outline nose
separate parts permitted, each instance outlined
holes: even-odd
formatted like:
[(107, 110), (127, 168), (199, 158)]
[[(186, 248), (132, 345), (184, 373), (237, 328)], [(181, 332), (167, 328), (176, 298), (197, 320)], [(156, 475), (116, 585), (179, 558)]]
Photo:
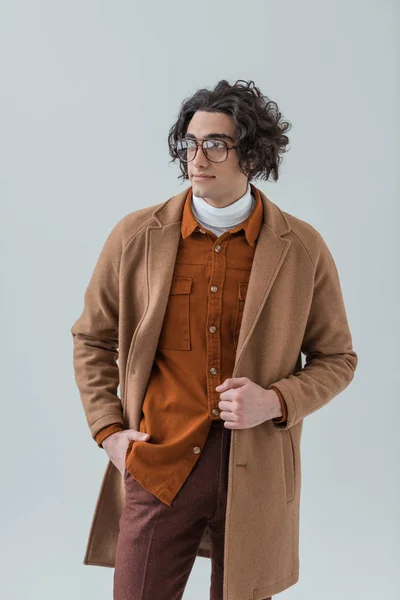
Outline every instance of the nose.
[(197, 148), (197, 152), (195, 157), (193, 161), (192, 162), (191, 160), (189, 164), (193, 164), (196, 168), (203, 165), (208, 165), (208, 160), (206, 156), (203, 151), (203, 149), (200, 143), (199, 143)]

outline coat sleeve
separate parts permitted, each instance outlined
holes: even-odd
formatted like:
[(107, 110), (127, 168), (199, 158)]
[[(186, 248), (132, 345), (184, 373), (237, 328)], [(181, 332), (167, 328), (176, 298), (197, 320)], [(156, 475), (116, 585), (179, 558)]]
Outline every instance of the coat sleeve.
[(302, 369), (270, 385), (280, 391), (287, 408), (287, 417), (285, 422), (274, 422), (274, 426), (283, 429), (287, 429), (295, 425), (306, 416), (314, 412), (326, 404), (347, 387), (353, 378), (358, 362), (358, 357), (352, 346), (352, 338), (348, 323), (338, 272), (333, 257), (322, 237), (318, 233), (319, 247), (314, 265), (315, 270), (313, 295), (301, 349), (305, 356), (305, 363)]
[(104, 244), (85, 292), (83, 311), (71, 328), (73, 339), (73, 362), (76, 383), (78, 387), (83, 407), (92, 437), (96, 441), (96, 434), (108, 425), (120, 423), (124, 428), (121, 401), (117, 393), (119, 383), (118, 350), (119, 294), (119, 268), (124, 245), (123, 220), (122, 218), (110, 232)]

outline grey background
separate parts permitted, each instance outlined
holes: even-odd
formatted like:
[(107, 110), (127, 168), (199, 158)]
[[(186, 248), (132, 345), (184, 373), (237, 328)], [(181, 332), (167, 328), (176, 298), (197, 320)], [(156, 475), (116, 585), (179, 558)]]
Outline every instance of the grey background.
[[(1, 596), (10, 600), (111, 599), (113, 570), (82, 565), (89, 527), (107, 458), (90, 436), (73, 376), (71, 327), (83, 308), (83, 293), (108, 232), (121, 217), (135, 209), (164, 201), (187, 186), (178, 184), (178, 165), (170, 165), (166, 139), (182, 100), (202, 86), (211, 87), (221, 78), (254, 80), (292, 122), (291, 149), (285, 157), (278, 184), (253, 181), (284, 210), (311, 223), (326, 239), (338, 268), (359, 365), (352, 385), (325, 407), (305, 419), (302, 442), (302, 473), (300, 582), (278, 597), (300, 600), (394, 600), (399, 597), (399, 432), (399, 208), (398, 47), (399, 3), (381, 0), (246, 2), (114, 2), (1, 1), (0, 6), (0, 100), (1, 300), (2, 432), (0, 437), (1, 465)], [(190, 576), (184, 600), (208, 599), (210, 561), (198, 557)]]

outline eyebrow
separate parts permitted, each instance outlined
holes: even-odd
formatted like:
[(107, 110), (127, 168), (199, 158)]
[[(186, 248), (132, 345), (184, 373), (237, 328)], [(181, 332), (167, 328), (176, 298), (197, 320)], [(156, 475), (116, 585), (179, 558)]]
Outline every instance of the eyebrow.
[[(235, 141), (232, 137), (225, 133), (212, 133), (205, 135), (204, 138), (205, 139), (215, 138), (228, 139), (233, 142)], [(197, 137), (192, 134), (188, 133), (184, 136), (189, 138), (196, 139), (196, 138)]]

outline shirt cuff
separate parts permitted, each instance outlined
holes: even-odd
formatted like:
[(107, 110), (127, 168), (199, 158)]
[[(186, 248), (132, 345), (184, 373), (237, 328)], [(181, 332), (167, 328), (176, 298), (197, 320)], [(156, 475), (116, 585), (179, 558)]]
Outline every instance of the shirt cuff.
[(272, 419), (274, 422), (279, 423), (285, 422), (287, 419), (288, 413), (286, 403), (279, 389), (275, 388), (274, 386), (270, 386), (269, 390), (270, 389), (274, 390), (277, 394), (281, 405), (282, 413), (283, 413), (281, 417), (277, 417)]
[(102, 448), (103, 446), (101, 445), (104, 440), (105, 439), (112, 434), (119, 431), (123, 430), (125, 428), (119, 423), (115, 423), (105, 427), (98, 432), (95, 437), (95, 441), (97, 442), (98, 446)]

